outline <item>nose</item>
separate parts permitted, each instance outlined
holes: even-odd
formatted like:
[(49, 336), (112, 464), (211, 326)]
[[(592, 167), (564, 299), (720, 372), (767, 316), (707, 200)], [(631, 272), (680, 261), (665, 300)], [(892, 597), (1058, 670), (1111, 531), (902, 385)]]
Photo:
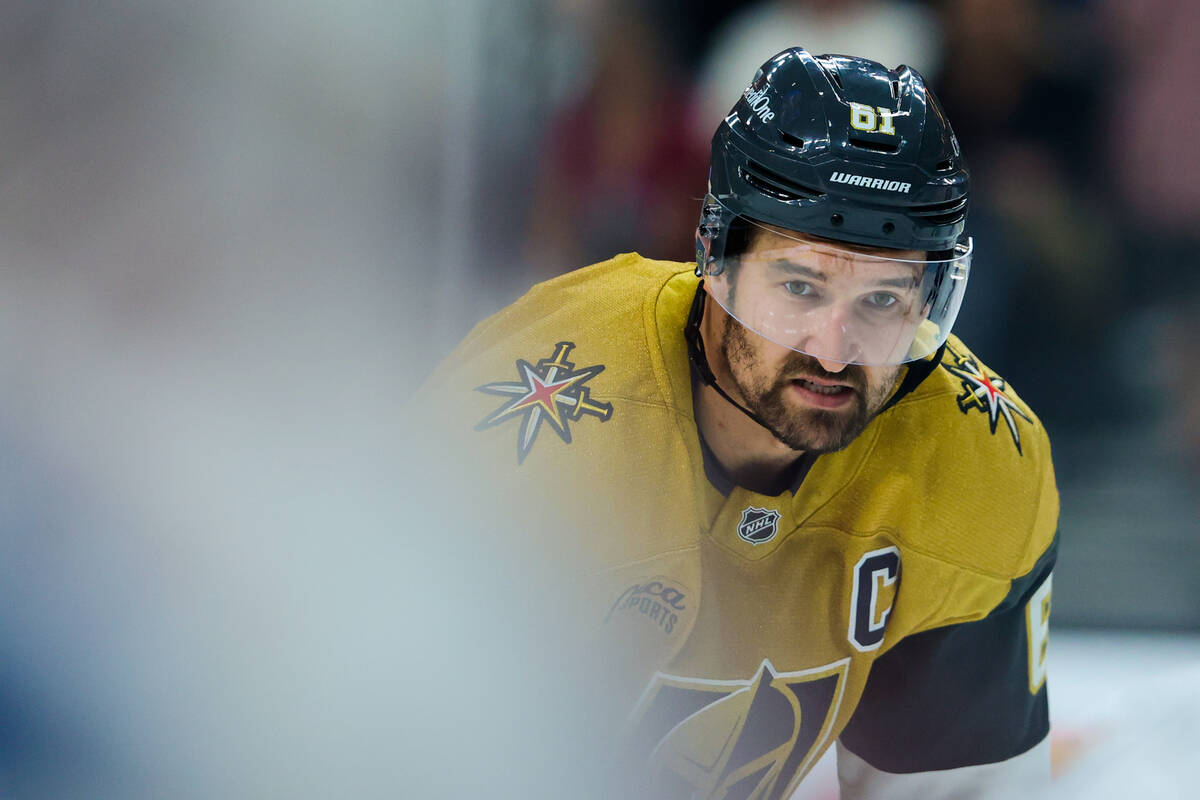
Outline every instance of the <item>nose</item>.
[(817, 356), (817, 361), (826, 372), (836, 374), (843, 370), (848, 365), (844, 362), (840, 361), (833, 361)]
[(811, 327), (807, 336), (802, 340), (800, 349), (805, 353), (817, 359), (823, 369), (831, 373), (837, 373), (845, 369), (848, 364), (862, 360), (863, 353), (856, 334), (854, 334), (849, 311), (838, 307), (828, 307), (824, 315), (816, 316), (809, 320)]

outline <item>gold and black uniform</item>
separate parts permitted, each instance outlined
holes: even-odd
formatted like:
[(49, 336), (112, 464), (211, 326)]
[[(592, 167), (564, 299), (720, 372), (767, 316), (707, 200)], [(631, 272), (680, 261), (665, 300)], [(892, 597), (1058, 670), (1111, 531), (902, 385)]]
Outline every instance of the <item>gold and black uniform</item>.
[(477, 326), (432, 377), (423, 394), (455, 408), (445, 446), (460, 448), (500, 495), (514, 498), (505, 515), (529, 513), (517, 529), (571, 543), (585, 624), (594, 628), (597, 645), (621, 656), (615, 701), (625, 715), (625, 747), (640, 758), (655, 797), (785, 797), (834, 741), (878, 770), (903, 774), (1002, 762), (1030, 750), (1048, 735), (1045, 656), (1058, 504), (1048, 440), (1037, 418), (1015, 393), (953, 336), (933, 373), (879, 416), (844, 451), (800, 459), (792, 489), (771, 497), (734, 486), (707, 452), (692, 415), (693, 378), (683, 329), (698, 286), (690, 267), (628, 254), (536, 286), (520, 301)]

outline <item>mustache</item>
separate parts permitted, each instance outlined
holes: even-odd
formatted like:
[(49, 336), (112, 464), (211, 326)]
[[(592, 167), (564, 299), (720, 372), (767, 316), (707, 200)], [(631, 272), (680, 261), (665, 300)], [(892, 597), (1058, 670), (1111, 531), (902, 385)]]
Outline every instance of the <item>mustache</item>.
[(866, 385), (866, 376), (864, 368), (860, 365), (850, 364), (838, 372), (831, 372), (825, 369), (816, 358), (802, 353), (796, 352), (785, 364), (784, 374), (788, 376), (785, 380), (794, 380), (798, 378), (814, 378), (846, 385), (858, 391), (865, 391)]

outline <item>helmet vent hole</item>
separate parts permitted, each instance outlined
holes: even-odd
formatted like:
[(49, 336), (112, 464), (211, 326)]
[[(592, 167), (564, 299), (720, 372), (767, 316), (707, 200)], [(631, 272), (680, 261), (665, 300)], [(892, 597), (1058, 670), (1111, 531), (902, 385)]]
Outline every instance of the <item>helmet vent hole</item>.
[(891, 80), (890, 85), (891, 95), (894, 100), (899, 97), (899, 80)]
[(882, 232), (885, 234), (890, 234), (894, 232), (895, 228), (895, 224), (889, 221), (884, 223), (882, 227)]
[(957, 224), (965, 218), (967, 203), (965, 196), (957, 199), (935, 204), (911, 207), (911, 216), (919, 219), (925, 224), (939, 226)]
[(850, 137), (849, 142), (852, 146), (876, 152), (885, 153), (896, 153), (899, 149), (899, 145), (894, 143), (869, 140), (856, 137)]
[(785, 131), (780, 130), (779, 133), (781, 140), (790, 145), (799, 149), (803, 149), (807, 146), (807, 142), (803, 138), (795, 136)]
[(825, 195), (820, 191), (794, 182), (756, 163), (750, 162), (749, 169), (739, 166), (738, 173), (742, 180), (758, 191), (776, 199), (786, 201), (798, 201), (818, 199)]
[(942, 172), (949, 171), (953, 167), (952, 163), (950, 159), (946, 159), (938, 163), (935, 168), (935, 171)]
[(842, 215), (836, 213), (831, 215), (830, 219), (830, 223), (834, 226), (839, 227), (844, 223), (844, 219)]

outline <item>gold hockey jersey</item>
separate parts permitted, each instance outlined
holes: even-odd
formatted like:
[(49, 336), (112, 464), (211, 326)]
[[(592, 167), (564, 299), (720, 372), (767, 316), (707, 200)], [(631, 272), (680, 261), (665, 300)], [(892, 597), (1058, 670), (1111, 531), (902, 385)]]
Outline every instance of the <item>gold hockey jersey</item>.
[(649, 796), (785, 798), (835, 739), (877, 769), (905, 773), (999, 762), (1026, 751), (1048, 734), (1045, 656), (1058, 503), (1047, 437), (1033, 412), (954, 336), (935, 370), (840, 452), (806, 459), (792, 489), (772, 497), (733, 485), (706, 451), (691, 411), (693, 378), (683, 329), (698, 286), (689, 266), (625, 255), (536, 286), (519, 301), (477, 326), (421, 389), (418, 399), (447, 421), (435, 434), (438, 448), (455, 454), (500, 533), (546, 553), (573, 578), (575, 619), (610, 666), (610, 698), (623, 717), (622, 745)]

